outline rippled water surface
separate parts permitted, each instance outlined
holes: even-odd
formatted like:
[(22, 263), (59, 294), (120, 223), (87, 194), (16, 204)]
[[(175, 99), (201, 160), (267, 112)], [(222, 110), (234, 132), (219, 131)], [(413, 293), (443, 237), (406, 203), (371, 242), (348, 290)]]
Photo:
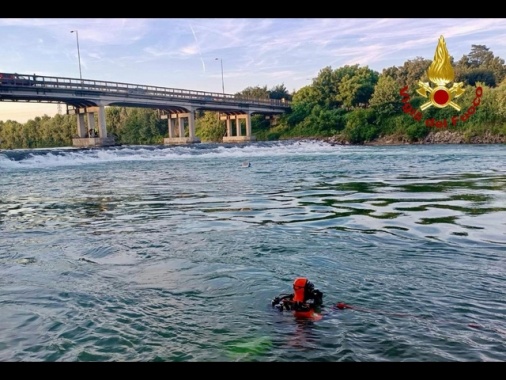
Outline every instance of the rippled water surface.
[[(238, 145), (198, 145), (183, 147), (123, 147), (100, 149), (57, 149), (0, 151), (0, 361), (262, 361), (506, 361), (506, 145), (489, 145), (366, 147), (334, 146), (318, 142), (285, 142)], [(291, 314), (271, 308), (272, 297), (290, 292), (294, 277), (307, 276), (324, 294), (323, 319), (315, 322), (295, 320)], [(336, 302), (345, 302), (351, 309), (336, 309)]]

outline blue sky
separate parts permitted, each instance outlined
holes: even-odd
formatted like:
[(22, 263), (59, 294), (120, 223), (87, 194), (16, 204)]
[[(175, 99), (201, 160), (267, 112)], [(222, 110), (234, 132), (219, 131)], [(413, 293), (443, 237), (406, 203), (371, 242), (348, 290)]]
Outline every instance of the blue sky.
[[(419, 57), (433, 60), (439, 37), (443, 35), (450, 55), (457, 60), (470, 52), (473, 44), (486, 46), (498, 57), (506, 59), (506, 19), (482, 18), (224, 18), (113, 18), (85, 18), (31, 19), (0, 18), (0, 52), (0, 72), (79, 78), (79, 64), (76, 34), (69, 31), (77, 29), (82, 73), (82, 78), (213, 92), (222, 92), (222, 83), (226, 93), (236, 93), (248, 87), (265, 86), (269, 89), (282, 84), (291, 92), (311, 83), (322, 68), (329, 66), (336, 69), (345, 65), (359, 64), (380, 72), (387, 67), (403, 65), (405, 61)], [(0, 102), (0, 120), (16, 120), (23, 123), (37, 116), (53, 116), (59, 111), (55, 105)], [(221, 64), (223, 62), (223, 84)]]

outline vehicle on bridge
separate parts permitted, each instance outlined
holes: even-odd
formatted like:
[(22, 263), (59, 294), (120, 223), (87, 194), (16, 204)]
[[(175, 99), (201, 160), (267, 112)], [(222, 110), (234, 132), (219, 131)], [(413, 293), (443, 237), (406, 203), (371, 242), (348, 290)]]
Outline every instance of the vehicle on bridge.
[(35, 76), (20, 75), (16, 73), (10, 74), (12, 73), (0, 73), (0, 85), (4, 85), (25, 86), (33, 86), (35, 81), (34, 82)]

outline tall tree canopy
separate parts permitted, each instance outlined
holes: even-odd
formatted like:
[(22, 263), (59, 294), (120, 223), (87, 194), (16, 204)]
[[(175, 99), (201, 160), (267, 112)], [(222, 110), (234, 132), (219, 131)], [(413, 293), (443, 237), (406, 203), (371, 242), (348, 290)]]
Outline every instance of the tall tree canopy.
[(506, 76), (506, 67), (504, 59), (495, 56), (486, 45), (472, 45), (471, 51), (468, 55), (464, 55), (456, 64), (456, 76), (458, 77), (457, 81), (463, 81), (467, 84), (473, 85), (477, 82), (482, 82), (491, 87), (495, 87), (497, 84), (502, 82)]

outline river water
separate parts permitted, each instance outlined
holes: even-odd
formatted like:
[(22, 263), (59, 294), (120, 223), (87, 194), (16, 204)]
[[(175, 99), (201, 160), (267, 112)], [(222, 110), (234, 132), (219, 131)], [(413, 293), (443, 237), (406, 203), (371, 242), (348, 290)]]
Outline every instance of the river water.
[[(506, 145), (338, 146), (312, 141), (287, 141), (283, 142), (240, 144), (196, 144), (192, 146), (127, 146), (98, 149), (49, 149), (0, 151), (0, 360), (48, 362), (164, 361), (169, 362), (291, 362), (506, 361)], [(280, 293), (290, 293), (294, 278), (307, 276), (324, 295), (323, 317), (320, 321), (297, 320), (289, 313), (272, 309), (271, 300)], [(349, 305), (348, 309), (335, 308), (338, 301)]]

